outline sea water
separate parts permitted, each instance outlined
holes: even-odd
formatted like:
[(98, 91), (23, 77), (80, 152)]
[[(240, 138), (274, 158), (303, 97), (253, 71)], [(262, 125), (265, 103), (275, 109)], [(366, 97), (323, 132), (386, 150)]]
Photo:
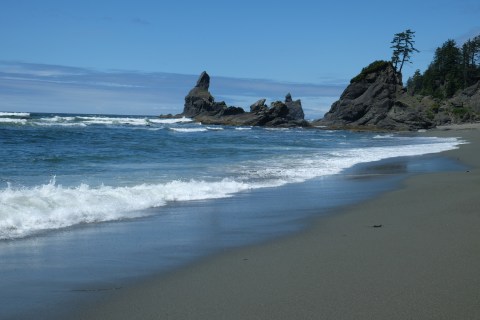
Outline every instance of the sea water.
[(150, 214), (149, 208), (160, 208), (172, 202), (230, 197), (242, 191), (301, 182), (321, 176), (334, 175), (358, 163), (369, 162), (392, 157), (422, 155), (456, 148), (460, 141), (454, 138), (414, 137), (373, 133), (355, 133), (295, 128), (285, 129), (246, 127), (206, 126), (186, 119), (161, 119), (154, 117), (11, 113), (1, 112), (0, 117), (0, 240), (15, 239), (81, 224), (92, 224), (106, 221), (131, 219)]
[[(309, 218), (318, 213), (321, 208), (348, 204), (360, 197), (374, 194), (386, 189), (382, 179), (366, 184), (365, 179), (345, 178), (353, 168), (367, 164), (365, 177), (378, 172), (412, 171), (420, 163), (417, 156), (432, 154), (457, 148), (463, 141), (456, 138), (428, 137), (412, 134), (360, 133), (324, 130), (320, 128), (296, 128), (284, 129), (203, 125), (186, 118), (166, 119), (150, 116), (131, 116), (0, 112), (0, 300), (5, 302), (0, 310), (0, 318), (27, 318), (33, 314), (38, 318), (51, 318), (52, 312), (74, 301), (121, 287), (126, 279), (173, 268), (216, 251), (268, 239), (301, 229)], [(368, 164), (383, 160), (381, 169), (370, 170)], [(434, 167), (436, 162), (423, 158), (429, 168)]]

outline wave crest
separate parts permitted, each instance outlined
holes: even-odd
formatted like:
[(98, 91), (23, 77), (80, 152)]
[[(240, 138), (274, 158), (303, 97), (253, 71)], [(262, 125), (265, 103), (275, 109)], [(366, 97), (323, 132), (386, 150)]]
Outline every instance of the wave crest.
[(63, 228), (78, 224), (99, 222), (134, 218), (146, 215), (145, 209), (163, 206), (169, 201), (182, 201), (221, 198), (250, 188), (248, 184), (227, 179), (217, 182), (191, 181), (173, 181), (162, 184), (144, 184), (128, 187), (113, 187), (109, 186), (91, 187), (85, 184), (74, 187), (62, 187), (53, 179), (47, 184), (30, 188), (15, 189), (10, 186), (0, 192), (0, 239), (12, 239), (26, 236), (46, 230)]

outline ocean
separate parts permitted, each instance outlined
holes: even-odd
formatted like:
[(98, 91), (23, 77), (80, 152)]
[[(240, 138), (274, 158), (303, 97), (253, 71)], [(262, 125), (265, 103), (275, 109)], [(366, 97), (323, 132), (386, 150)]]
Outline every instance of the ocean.
[(305, 228), (312, 217), (333, 207), (348, 204), (384, 191), (402, 175), (420, 171), (430, 171), (456, 167), (450, 160), (429, 156), (458, 147), (464, 141), (454, 138), (438, 138), (415, 134), (405, 134), (332, 131), (324, 129), (239, 127), (204, 125), (185, 119), (162, 119), (152, 116), (141, 116), (0, 112), (0, 298), (7, 306), (0, 311), (0, 318), (7, 318), (24, 313), (56, 308), (68, 301), (82, 300), (87, 291), (91, 296), (121, 287), (123, 282), (155, 272), (169, 270), (223, 249), (267, 240)]

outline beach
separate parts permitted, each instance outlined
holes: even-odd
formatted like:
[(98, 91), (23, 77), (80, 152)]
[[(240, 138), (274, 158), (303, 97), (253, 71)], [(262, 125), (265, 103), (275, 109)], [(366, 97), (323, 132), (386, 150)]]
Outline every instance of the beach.
[(480, 175), (480, 125), (454, 126), (426, 132), (421, 135), (461, 137), (469, 142), (452, 151), (446, 151), (444, 155), (465, 164), (465, 170), (413, 175), (403, 182), (398, 189), (387, 191), (368, 201), (339, 209), (315, 219), (305, 231), (257, 245), (227, 250), (171, 272), (149, 277), (131, 285), (107, 294), (95, 303), (81, 306), (70, 312), (69, 317), (77, 319), (476, 319), (480, 318), (480, 226), (479, 197)]

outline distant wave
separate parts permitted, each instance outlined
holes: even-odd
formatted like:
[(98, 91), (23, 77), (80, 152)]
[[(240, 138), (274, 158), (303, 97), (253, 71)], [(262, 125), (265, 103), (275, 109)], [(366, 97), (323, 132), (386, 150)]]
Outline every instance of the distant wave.
[(88, 124), (107, 125), (128, 125), (141, 126), (145, 126), (149, 124), (147, 118), (121, 117), (112, 117), (90, 116), (77, 116), (76, 119), (81, 121), (88, 125)]
[(21, 124), (23, 125), (27, 123), (27, 121), (26, 119), (16, 118), (0, 118), (0, 123), (11, 124)]
[(75, 123), (76, 122), (71, 123), (47, 122), (36, 122), (35, 125), (42, 126), (47, 126), (45, 127), (51, 126), (51, 127), (55, 126), (64, 127), (86, 127), (87, 125), (87, 124), (79, 122)]
[(7, 125), (17, 125), (19, 124), (37, 126), (54, 126), (67, 127), (78, 126), (78, 127), (95, 125), (100, 126), (131, 126), (144, 127), (164, 125), (167, 126), (192, 122), (192, 119), (184, 117), (176, 119), (164, 119), (148, 117), (141, 117), (129, 116), (125, 117), (109, 116), (84, 115), (70, 116), (55, 115), (51, 116), (33, 116), (29, 113), (0, 112), (0, 123)]
[(221, 131), (225, 129), (222, 127), (207, 127), (207, 130), (214, 131)]
[(182, 118), (168, 119), (149, 119), (147, 120), (151, 123), (160, 124), (170, 124), (181, 123), (185, 123), (192, 122), (193, 120), (189, 118), (183, 117)]
[(196, 132), (205, 132), (209, 130), (206, 128), (170, 128), (170, 130), (177, 132), (187, 133)]
[(58, 122), (64, 122), (75, 121), (76, 119), (76, 117), (72, 116), (56, 116), (58, 115), (51, 117), (43, 117), (39, 119), (40, 121), (51, 122), (57, 123)]
[(392, 138), (395, 136), (392, 134), (387, 134), (383, 135), (376, 135), (372, 138), (375, 139), (387, 139)]
[(0, 117), (30, 117), (30, 113), (20, 112), (0, 112)]

